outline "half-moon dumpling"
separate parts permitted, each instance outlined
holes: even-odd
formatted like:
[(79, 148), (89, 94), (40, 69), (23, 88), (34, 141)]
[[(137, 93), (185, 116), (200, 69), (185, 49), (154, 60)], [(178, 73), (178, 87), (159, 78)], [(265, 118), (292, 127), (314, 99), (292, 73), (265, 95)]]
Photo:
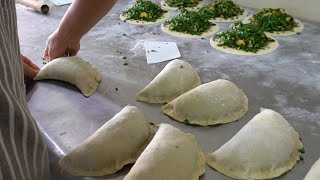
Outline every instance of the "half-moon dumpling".
[(185, 93), (175, 99), (166, 105), (162, 107), (162, 111), (176, 120), (182, 122), (201, 125), (203, 126), (210, 125), (226, 123), (234, 121), (242, 117), (248, 110), (248, 100), (245, 94), (233, 83), (229, 81), (225, 80), (217, 80), (209, 83), (204, 84)]
[(297, 162), (300, 158), (301, 153), (300, 151), (303, 147), (298, 134), (280, 114), (272, 110), (266, 109), (262, 109), (261, 112), (250, 121), (230, 140), (217, 150), (207, 156), (207, 161), (208, 165), (227, 176), (237, 179), (246, 179), (250, 180), (257, 179), (268, 179), (277, 177), (290, 170)]
[(304, 179), (305, 180), (319, 180), (320, 178), (320, 158), (312, 167)]
[(59, 164), (62, 169), (75, 176), (99, 176), (111, 174), (121, 169), (124, 165), (135, 162), (138, 157), (148, 144), (154, 135), (153, 125), (151, 125), (149, 120), (141, 110), (133, 106), (127, 106), (110, 120), (97, 130), (96, 132), (73, 149), (64, 157), (59, 162)]
[(200, 79), (197, 73), (190, 64), (182, 60), (176, 59), (167, 64), (163, 70), (140, 92), (137, 95), (137, 100), (152, 103), (164, 103), (169, 102), (184, 93), (200, 85), (201, 83)]
[(78, 88), (79, 88), (83, 95), (87, 97), (93, 94), (96, 90), (100, 81), (101, 81), (101, 76), (99, 70), (94, 67), (90, 64), (76, 57), (60, 57), (50, 62), (43, 67), (34, 79), (35, 80), (51, 79), (64, 81), (73, 84)]
[(205, 172), (205, 157), (203, 153), (199, 147), (196, 140), (194, 136), (190, 134), (187, 134), (176, 128), (168, 124), (160, 124), (159, 129), (153, 139), (138, 159), (127, 175), (124, 180), (190, 180), (198, 180), (201, 175)]

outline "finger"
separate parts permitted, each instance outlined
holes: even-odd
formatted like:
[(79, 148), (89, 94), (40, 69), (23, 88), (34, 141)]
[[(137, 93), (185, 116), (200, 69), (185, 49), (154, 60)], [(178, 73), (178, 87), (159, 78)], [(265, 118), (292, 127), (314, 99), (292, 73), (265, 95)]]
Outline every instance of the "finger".
[(44, 51), (44, 53), (43, 57), (48, 60), (49, 58), (48, 51), (48, 47), (46, 47)]
[(40, 68), (36, 65), (28, 58), (24, 56), (23, 55), (22, 59), (25, 64), (27, 64), (27, 65), (35, 70), (40, 70)]
[(36, 70), (30, 67), (25, 63), (23, 64), (24, 74), (24, 75), (29, 76), (27, 77), (34, 78), (39, 72), (39, 70)]

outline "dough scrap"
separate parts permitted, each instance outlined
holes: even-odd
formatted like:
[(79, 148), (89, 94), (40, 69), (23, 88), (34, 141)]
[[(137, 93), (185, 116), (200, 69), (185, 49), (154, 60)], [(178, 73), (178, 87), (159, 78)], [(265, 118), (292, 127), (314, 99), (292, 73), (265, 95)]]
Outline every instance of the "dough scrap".
[(126, 19), (126, 15), (125, 17), (121, 12), (120, 17), (121, 20), (126, 22), (126, 23), (138, 25), (148, 25), (159, 24), (165, 21), (170, 18), (171, 15), (169, 11), (165, 13), (164, 12), (163, 16), (158, 19), (154, 22), (150, 22), (138, 20)]
[(96, 132), (73, 149), (64, 157), (59, 162), (59, 164), (62, 169), (75, 176), (101, 176), (114, 173), (119, 170), (125, 165), (135, 162), (138, 157), (148, 144), (152, 138), (154, 133), (153, 126), (150, 122), (150, 119), (139, 109), (133, 106), (126, 106), (117, 114), (96, 131)]
[(35, 80), (51, 79), (64, 81), (72, 84), (79, 88), (83, 95), (87, 97), (92, 95), (96, 90), (98, 86), (101, 81), (101, 77), (100, 73), (97, 68), (94, 67), (90, 64), (84, 61), (77, 57), (60, 57), (50, 62), (43, 67), (34, 79)]
[(162, 108), (163, 113), (168, 115), (178, 121), (193, 124), (197, 124), (203, 126), (219, 124), (228, 123), (237, 120), (247, 113), (248, 109), (248, 100), (245, 94), (233, 83), (229, 81), (220, 79), (212, 82), (201, 85), (183, 94), (164, 106)]
[(172, 36), (186, 38), (202, 38), (206, 37), (211, 36), (217, 32), (219, 31), (219, 27), (218, 24), (215, 24), (215, 26), (211, 26), (211, 27), (208, 31), (204, 32), (200, 35), (196, 35), (188, 34), (180, 32), (173, 31), (169, 30), (169, 25), (166, 25), (162, 24), (161, 27), (162, 31)]
[(320, 160), (319, 158), (311, 168), (310, 170), (304, 179), (305, 180), (319, 180), (320, 178)]
[(301, 153), (300, 151), (303, 147), (298, 134), (285, 119), (285, 118), (275, 111), (268, 109), (262, 109), (261, 112), (250, 121), (230, 140), (217, 150), (207, 156), (207, 164), (221, 173), (227, 176), (237, 179), (246, 179), (250, 180), (257, 179), (268, 179), (277, 177), (290, 170), (297, 162), (300, 158)]
[(205, 157), (203, 153), (199, 147), (196, 140), (194, 136), (190, 134), (187, 134), (176, 128), (168, 124), (160, 124), (159, 129), (153, 139), (138, 159), (127, 175), (124, 180), (190, 180), (198, 180), (201, 175), (205, 172)]
[[(265, 33), (269, 36), (290, 36), (295, 35), (302, 32), (304, 28), (304, 27), (303, 23), (299, 20), (295, 18), (294, 17), (294, 21), (298, 24), (298, 26), (293, 28), (293, 31), (286, 31), (282, 32), (277, 31), (270, 33), (271, 32), (267, 32)], [(250, 20), (250, 19), (253, 15), (249, 15), (251, 16), (248, 16), (241, 21), (245, 24), (252, 22)]]
[(245, 51), (232, 48), (228, 47), (224, 47), (218, 46), (218, 42), (214, 41), (212, 37), (210, 40), (210, 43), (212, 47), (220, 51), (227, 53), (236, 55), (249, 56), (253, 56), (262, 55), (270, 53), (274, 51), (278, 48), (279, 44), (277, 40), (269, 36), (268, 37), (274, 40), (274, 42), (270, 42), (268, 46), (263, 49), (261, 49), (255, 53), (251, 52), (247, 52)]
[[(198, 10), (205, 5), (205, 4), (204, 0), (200, 1), (199, 1), (196, 7), (188, 7), (183, 9), (185, 9), (189, 11), (193, 11)], [(166, 0), (161, 0), (161, 2), (160, 3), (162, 8), (166, 10), (179, 10), (179, 8), (177, 7), (172, 7), (168, 5), (165, 1)]]
[(167, 64), (163, 70), (141, 91), (137, 95), (137, 100), (152, 103), (164, 103), (169, 102), (184, 93), (200, 85), (201, 83), (200, 79), (197, 73), (190, 64), (182, 60), (176, 59)]

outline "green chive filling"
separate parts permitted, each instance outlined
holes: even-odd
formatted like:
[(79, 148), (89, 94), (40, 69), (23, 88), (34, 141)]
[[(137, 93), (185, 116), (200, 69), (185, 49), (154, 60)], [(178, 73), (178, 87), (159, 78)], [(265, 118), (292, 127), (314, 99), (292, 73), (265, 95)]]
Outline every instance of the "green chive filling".
[(185, 8), (188, 7), (196, 7), (201, 0), (165, 0), (166, 3), (171, 7)]
[(231, 0), (219, 0), (215, 2), (205, 6), (199, 10), (199, 13), (202, 13), (203, 15), (208, 17), (209, 19), (220, 18), (226, 19), (233, 18), (235, 17), (243, 14), (244, 10), (242, 9)]
[(133, 7), (124, 12), (123, 13), (127, 20), (137, 20), (150, 22), (154, 22), (165, 14), (164, 13), (168, 12), (162, 9), (157, 5), (150, 1), (137, 0)]
[(188, 34), (195, 35), (200, 35), (205, 32), (209, 30), (211, 27), (216, 25), (216, 24), (209, 22), (207, 18), (201, 14), (193, 11), (187, 11), (183, 10), (182, 13), (172, 19), (165, 22), (166, 23), (164, 24), (169, 26), (169, 30)]
[(250, 19), (252, 23), (257, 25), (262, 29), (267, 32), (279, 31), (283, 32), (284, 31), (293, 31), (294, 28), (298, 26), (293, 17), (287, 14), (286, 14), (284, 9), (277, 9), (267, 8), (257, 13)]
[(234, 23), (230, 29), (224, 32), (219, 33), (214, 36), (213, 39), (214, 41), (218, 42), (218, 46), (227, 47), (233, 48), (238, 50), (242, 50), (246, 52), (251, 52), (255, 53), (261, 49), (262, 49), (266, 48), (269, 44), (270, 42), (274, 42), (274, 40), (266, 36), (266, 34), (257, 26), (253, 24)]

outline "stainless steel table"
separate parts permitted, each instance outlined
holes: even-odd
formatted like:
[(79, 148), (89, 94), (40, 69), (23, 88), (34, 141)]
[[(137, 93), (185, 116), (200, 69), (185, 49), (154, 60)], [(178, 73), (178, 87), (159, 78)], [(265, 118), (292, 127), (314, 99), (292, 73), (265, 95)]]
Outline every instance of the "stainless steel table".
[[(172, 37), (163, 33), (158, 26), (143, 26), (131, 25), (121, 22), (118, 13), (132, 6), (133, 1), (120, 0), (105, 18), (83, 38), (79, 55), (100, 69), (103, 79), (96, 93), (88, 98), (83, 97), (75, 87), (64, 82), (50, 81), (39, 82), (27, 96), (30, 110), (45, 136), (49, 146), (52, 168), (58, 179), (93, 179), (89, 178), (72, 177), (60, 173), (57, 167), (57, 161), (60, 157), (86, 138), (128, 104), (134, 105), (140, 108), (152, 118), (155, 123), (168, 123), (195, 135), (205, 154), (214, 151), (226, 142), (258, 112), (260, 107), (273, 109), (283, 115), (301, 136), (306, 152), (303, 156), (305, 160), (298, 163), (291, 171), (276, 179), (287, 180), (301, 180), (315, 161), (320, 157), (320, 99), (319, 95), (320, 87), (320, 25), (304, 21), (305, 28), (301, 35), (286, 37), (276, 37), (281, 46), (274, 52), (267, 55), (252, 57), (247, 57), (232, 55), (220, 52), (212, 48), (209, 43), (209, 38), (203, 39), (184, 39)], [(173, 41), (177, 43), (182, 55), (182, 59), (192, 64), (199, 74), (203, 83), (209, 82), (220, 78), (232, 81), (247, 94), (249, 101), (249, 112), (240, 120), (229, 124), (207, 127), (192, 126), (185, 124), (179, 123), (162, 114), (160, 106), (135, 101), (135, 94), (147, 85), (163, 68), (168, 62), (151, 65), (147, 65), (143, 45), (143, 40), (166, 41)], [(58, 8), (54, 6), (48, 16), (41, 15), (18, 7), (18, 23), (22, 52), (34, 60), (37, 64), (42, 65), (42, 54), (48, 35), (55, 30), (67, 7)], [(231, 179), (208, 167), (201, 180), (224, 180)], [(123, 178), (130, 168), (130, 164), (116, 174), (99, 178), (118, 180)], [(230, 24), (220, 24), (220, 30), (225, 30)], [(124, 61), (128, 61), (128, 66), (123, 65)], [(121, 58), (127, 56), (126, 60)]]

